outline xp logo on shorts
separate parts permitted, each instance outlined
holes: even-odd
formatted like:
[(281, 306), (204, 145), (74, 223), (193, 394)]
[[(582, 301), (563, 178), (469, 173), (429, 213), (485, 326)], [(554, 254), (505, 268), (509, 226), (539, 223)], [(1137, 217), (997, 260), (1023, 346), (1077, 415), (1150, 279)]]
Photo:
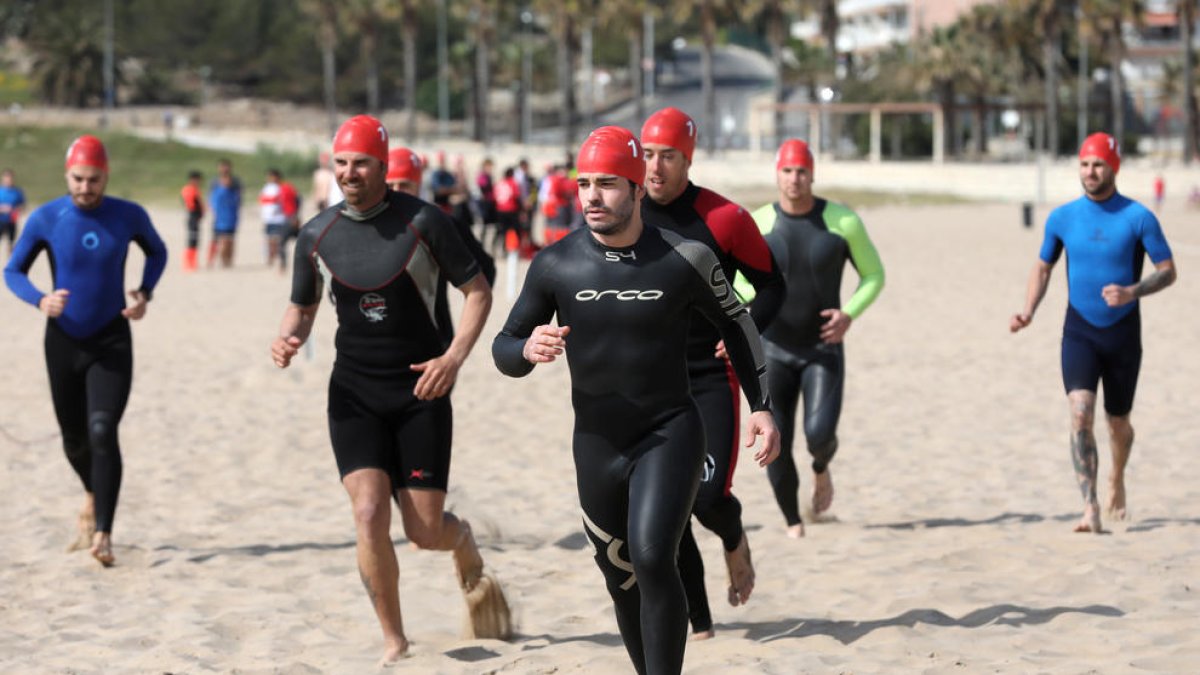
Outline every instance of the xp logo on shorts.
[(365, 293), (360, 299), (359, 304), (359, 309), (369, 322), (375, 323), (383, 321), (387, 315), (387, 304), (384, 297), (376, 293)]
[(94, 250), (98, 248), (100, 244), (100, 240), (98, 234), (93, 231), (88, 231), (81, 239), (81, 244), (85, 250)]

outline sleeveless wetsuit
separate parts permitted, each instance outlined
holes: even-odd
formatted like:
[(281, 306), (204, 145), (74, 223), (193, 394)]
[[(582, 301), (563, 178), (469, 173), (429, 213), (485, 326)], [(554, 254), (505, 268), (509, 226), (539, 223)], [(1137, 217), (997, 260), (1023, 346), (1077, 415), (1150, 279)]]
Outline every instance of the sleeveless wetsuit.
[(690, 514), (704, 462), (705, 445), (700, 414), (690, 393), (685, 347), (692, 318), (718, 325), (753, 411), (767, 410), (761, 343), (749, 315), (733, 295), (719, 262), (707, 247), (648, 225), (635, 246), (618, 249), (602, 246), (588, 230), (577, 230), (535, 256), (520, 296), (493, 347), (494, 361), (503, 373), (520, 378), (534, 368), (521, 353), (535, 326), (546, 324), (557, 314), (558, 324), (571, 327), (565, 352), (571, 375), (575, 421), (573, 447), (578, 489), (586, 527), (615, 605), (621, 635), (639, 673), (677, 673), (681, 669), (687, 630), (687, 601), (675, 559), (679, 541)]
[[(688, 364), (692, 393), (701, 412), (707, 442), (708, 454), (693, 512), (701, 523), (719, 536), (726, 551), (735, 550), (742, 539), (741, 504), (732, 493), (733, 476), (738, 456), (739, 406), (737, 377), (727, 362), (713, 355), (720, 337), (712, 324), (695, 316), (688, 342)], [(669, 204), (661, 205), (648, 198), (643, 199), (641, 213), (645, 222), (707, 245), (717, 257), (727, 278), (731, 281), (738, 272), (749, 278), (761, 292), (752, 309), (752, 317), (760, 333), (777, 312), (784, 295), (783, 279), (749, 213), (724, 197), (689, 182), (683, 193)], [(680, 547), (680, 567), (688, 593), (692, 625), (695, 632), (708, 631), (712, 625), (705, 589), (703, 562), (691, 531), (690, 520)]]
[(412, 391), (420, 375), (409, 367), (443, 354), (449, 343), (436, 321), (435, 302), (441, 273), (458, 288), (472, 280), (480, 269), (448, 217), (435, 207), (409, 195), (389, 190), (383, 202), (366, 213), (356, 213), (340, 205), (324, 210), (304, 226), (296, 243), (291, 303), (305, 307), (319, 302), (322, 288), (327, 288), (337, 313), (336, 356), (329, 387), (328, 416), (332, 444), (340, 476), (362, 468), (378, 468), (390, 475), (393, 490), (406, 488), (446, 490), (450, 460), (452, 412), (448, 395), (429, 401), (417, 400)]
[(78, 209), (67, 195), (43, 205), (32, 213), (5, 269), (5, 282), (18, 297), (36, 307), (45, 294), (32, 284), (27, 274), (39, 253), (44, 250), (49, 258), (54, 288), (71, 291), (62, 316), (48, 320), (44, 344), (50, 388), (67, 458), (87, 491), (95, 495), (96, 531), (111, 533), (123, 469), (117, 429), (129, 395), (132, 375), (132, 345), (128, 320), (120, 312), (126, 307), (125, 264), (130, 243), (136, 243), (147, 256), (140, 289), (149, 298), (167, 263), (167, 250), (142, 206), (120, 199), (106, 196), (96, 209)]
[[(781, 434), (781, 456), (768, 467), (768, 475), (778, 504), (789, 526), (801, 523), (798, 499), (799, 477), (792, 452), (795, 433), (795, 418), (801, 395), (804, 403), (803, 429), (814, 472), (823, 473), (837, 450), (837, 426), (841, 411), (844, 383), (844, 345), (823, 343), (819, 328), (828, 320), (820, 314), (821, 310), (840, 308), (856, 320), (875, 299), (884, 286), (884, 270), (878, 254), (858, 216), (846, 206), (817, 198), (809, 213), (794, 215), (783, 212), (777, 203), (765, 205), (753, 214), (787, 281), (787, 294), (782, 306), (763, 336), (768, 363), (769, 383), (775, 418)], [(846, 261), (855, 266), (861, 281), (845, 308), (840, 304), (842, 277)], [(734, 285), (744, 297), (753, 297), (753, 288), (742, 278)]]
[(1103, 380), (1105, 410), (1110, 416), (1125, 416), (1132, 410), (1141, 361), (1140, 304), (1136, 301), (1120, 307), (1108, 307), (1102, 296), (1102, 289), (1108, 284), (1131, 285), (1140, 279), (1145, 255), (1157, 264), (1173, 257), (1155, 214), (1138, 203), (1117, 193), (1099, 203), (1084, 196), (1055, 209), (1047, 219), (1040, 260), (1052, 264), (1066, 251), (1069, 302), (1065, 319), (1061, 353), (1064, 388), (1068, 392), (1075, 390), (1097, 391), (1097, 385)]

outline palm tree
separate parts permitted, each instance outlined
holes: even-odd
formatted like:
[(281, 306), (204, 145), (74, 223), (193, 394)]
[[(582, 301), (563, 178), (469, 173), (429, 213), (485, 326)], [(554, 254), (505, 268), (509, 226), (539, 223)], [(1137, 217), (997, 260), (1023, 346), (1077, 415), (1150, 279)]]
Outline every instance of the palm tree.
[(1179, 21), (1181, 28), (1183, 67), (1183, 108), (1185, 131), (1183, 157), (1185, 164), (1190, 164), (1200, 150), (1200, 112), (1197, 108), (1197, 99), (1195, 91), (1195, 78), (1196, 64), (1195, 53), (1192, 47), (1192, 29), (1197, 17), (1197, 0), (1178, 0)]
[(102, 34), (94, 28), (100, 21), (100, 12), (46, 12), (31, 16), (28, 41), (34, 56), (32, 66), (32, 81), (44, 101), (56, 105), (83, 107), (91, 103), (102, 101), (104, 96), (103, 53)]
[(1058, 128), (1059, 108), (1058, 85), (1058, 69), (1059, 43), (1061, 36), (1063, 19), (1068, 5), (1067, 0), (1035, 0), (1029, 7), (1033, 13), (1042, 41), (1042, 60), (1043, 80), (1045, 88), (1044, 99), (1046, 110), (1047, 146), (1052, 157), (1057, 155), (1059, 145)]
[(1129, 21), (1139, 26), (1143, 23), (1145, 9), (1141, 0), (1080, 0), (1084, 9), (1083, 14), (1093, 26), (1105, 51), (1111, 59), (1109, 80), (1112, 112), (1112, 134), (1119, 142), (1123, 141), (1125, 129), (1124, 114), (1124, 84), (1121, 72), (1121, 65), (1125, 59), (1126, 45), (1122, 31), (1124, 24)]
[(404, 103), (406, 114), (405, 140), (410, 144), (416, 141), (417, 133), (416, 114), (417, 62), (416, 47), (420, 23), (418, 9), (418, 0), (399, 0), (399, 15), (403, 54), (404, 84)]
[(302, 0), (300, 7), (303, 12), (318, 24), (317, 40), (322, 52), (324, 95), (327, 113), (327, 122), (331, 136), (336, 131), (338, 124), (336, 108), (336, 71), (335, 52), (337, 44), (338, 20), (339, 16), (338, 3), (334, 0)]
[(640, 0), (608, 0), (596, 6), (596, 18), (601, 25), (622, 27), (629, 32), (629, 55), (630, 85), (634, 106), (634, 118), (640, 122), (646, 118), (642, 62), (647, 57), (643, 50), (645, 38), (645, 15), (658, 16), (658, 9)]
[(675, 17), (682, 22), (689, 18), (695, 10), (698, 14), (702, 46), (701, 55), (701, 83), (704, 108), (704, 118), (700, 124), (705, 149), (711, 154), (716, 151), (717, 129), (717, 116), (714, 81), (714, 55), (718, 20), (727, 18), (731, 10), (736, 9), (742, 4), (740, 0), (699, 0), (695, 2), (676, 1), (673, 5)]
[[(573, 85), (576, 59), (579, 47), (575, 24), (584, 17), (585, 3), (581, 0), (535, 0), (535, 5), (540, 13), (553, 17), (553, 30), (556, 40), (558, 71), (558, 84), (562, 101), (560, 109), (560, 122), (563, 132), (564, 153), (573, 153), (576, 134), (576, 102)], [(587, 9), (591, 10), (591, 3), (587, 2)]]
[(379, 60), (378, 55), (381, 24), (398, 19), (402, 7), (392, 0), (342, 0), (343, 15), (351, 28), (358, 33), (360, 39), (359, 44), (366, 74), (366, 108), (369, 113), (377, 115), (380, 109)]
[(774, 112), (774, 127), (776, 135), (776, 144), (782, 143), (784, 123), (784, 111), (779, 106), (784, 103), (786, 96), (783, 77), (784, 44), (787, 37), (787, 14), (796, 9), (798, 4), (797, 0), (749, 0), (742, 6), (742, 18), (748, 20), (761, 18), (764, 26), (766, 39), (770, 48), (772, 65), (774, 73), (772, 99), (777, 106)]

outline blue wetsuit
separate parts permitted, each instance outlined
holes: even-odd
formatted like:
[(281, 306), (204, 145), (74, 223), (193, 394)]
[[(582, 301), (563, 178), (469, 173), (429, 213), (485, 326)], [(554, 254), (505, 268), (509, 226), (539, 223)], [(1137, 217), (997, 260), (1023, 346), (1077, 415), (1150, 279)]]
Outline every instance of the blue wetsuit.
[(209, 202), (213, 213), (214, 221), (213, 227), (215, 233), (226, 235), (236, 232), (239, 220), (239, 211), (241, 204), (242, 185), (236, 177), (232, 177), (228, 186), (222, 184), (219, 179), (214, 179), (210, 187)]
[(50, 263), (54, 288), (70, 291), (63, 315), (48, 321), (44, 344), (51, 392), (66, 455), (87, 491), (95, 495), (97, 532), (111, 532), (123, 467), (116, 432), (130, 390), (132, 374), (132, 346), (128, 321), (120, 312), (125, 308), (124, 268), (130, 242), (137, 243), (147, 258), (140, 289), (148, 298), (167, 264), (167, 251), (143, 208), (131, 202), (106, 196), (96, 209), (83, 210), (76, 207), (67, 195), (43, 205), (31, 215), (4, 271), (6, 284), (18, 297), (37, 307), (44, 294), (32, 284), (27, 274), (39, 252), (46, 250)]
[(0, 211), (0, 238), (7, 238), (12, 242), (16, 235), (17, 215), (18, 210), (25, 205), (25, 198), (22, 190), (15, 186), (0, 186), (0, 205), (7, 205), (11, 209), (7, 211)]
[(1131, 411), (1140, 365), (1141, 349), (1139, 303), (1135, 301), (1119, 307), (1109, 307), (1103, 299), (1102, 289), (1109, 284), (1128, 285), (1136, 283), (1141, 277), (1144, 256), (1148, 255), (1154, 264), (1171, 259), (1172, 254), (1155, 215), (1139, 203), (1117, 193), (1108, 199), (1097, 202), (1085, 196), (1055, 209), (1047, 219), (1040, 259), (1052, 265), (1066, 250), (1069, 305), (1065, 321), (1062, 348), (1063, 379), (1065, 391), (1081, 390), (1096, 391), (1100, 380), (1104, 382), (1105, 408), (1109, 415), (1122, 416)]

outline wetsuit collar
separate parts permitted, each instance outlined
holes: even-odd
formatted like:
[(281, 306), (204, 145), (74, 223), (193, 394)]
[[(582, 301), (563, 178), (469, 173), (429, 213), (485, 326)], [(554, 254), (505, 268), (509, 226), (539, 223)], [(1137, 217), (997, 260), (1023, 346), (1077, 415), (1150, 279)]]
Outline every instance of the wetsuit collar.
[(804, 212), (800, 213), (792, 213), (784, 210), (782, 202), (775, 202), (776, 212), (781, 216), (798, 220), (808, 218), (820, 212), (826, 203), (825, 199), (814, 196), (812, 204), (810, 208)]
[(386, 197), (378, 203), (365, 211), (358, 211), (347, 205), (344, 206), (341, 212), (346, 217), (358, 222), (362, 222), (370, 219), (380, 214), (388, 207), (389, 201)]

